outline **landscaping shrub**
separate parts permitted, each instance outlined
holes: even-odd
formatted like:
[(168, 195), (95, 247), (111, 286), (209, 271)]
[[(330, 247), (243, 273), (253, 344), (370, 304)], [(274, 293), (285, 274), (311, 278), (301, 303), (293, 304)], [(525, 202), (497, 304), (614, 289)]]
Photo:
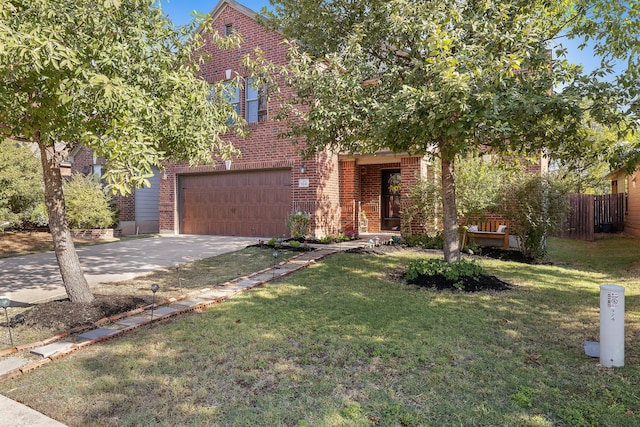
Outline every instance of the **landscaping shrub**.
[(558, 230), (566, 218), (570, 208), (566, 189), (560, 182), (543, 176), (527, 175), (518, 180), (507, 183), (503, 192), (505, 196), (504, 201), (505, 216), (511, 221), (510, 234), (518, 237), (520, 249), (524, 256), (530, 258), (543, 258), (546, 253), (546, 238), (552, 233)]
[(290, 236), (295, 239), (307, 237), (309, 230), (309, 226), (311, 218), (309, 213), (298, 211), (293, 213), (288, 217), (287, 222), (287, 229), (289, 230)]
[(406, 244), (411, 247), (419, 247), (425, 249), (442, 249), (444, 244), (444, 239), (442, 233), (439, 232), (434, 234), (423, 233), (417, 234), (416, 233), (403, 236), (403, 239)]
[(409, 263), (405, 277), (406, 283), (410, 283), (420, 276), (435, 276), (440, 275), (453, 282), (455, 287), (460, 289), (464, 289), (464, 281), (469, 278), (478, 279), (483, 273), (483, 268), (475, 262), (464, 259), (455, 263), (448, 263), (442, 259), (438, 258), (421, 258), (413, 260)]
[(89, 176), (87, 177), (80, 174), (74, 174), (69, 182), (64, 186), (66, 207), (69, 226), (73, 229), (107, 228), (113, 226), (115, 219), (115, 214), (110, 205), (110, 198), (104, 190), (101, 184), (95, 177)]
[[(19, 227), (28, 222), (38, 209), (38, 205), (44, 202), (44, 194), (41, 165), (36, 155), (27, 147), (17, 142), (7, 139), (0, 139), (0, 223), (9, 222), (11, 227)], [(36, 225), (48, 225), (46, 217), (39, 217), (45, 222)]]

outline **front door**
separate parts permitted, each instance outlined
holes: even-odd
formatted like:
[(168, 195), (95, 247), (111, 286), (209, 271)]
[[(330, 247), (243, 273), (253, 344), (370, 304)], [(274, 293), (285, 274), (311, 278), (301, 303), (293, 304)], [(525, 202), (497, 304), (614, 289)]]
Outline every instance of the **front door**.
[(382, 230), (400, 231), (400, 206), (401, 178), (400, 170), (396, 169), (386, 169), (382, 171), (382, 193), (381, 226)]

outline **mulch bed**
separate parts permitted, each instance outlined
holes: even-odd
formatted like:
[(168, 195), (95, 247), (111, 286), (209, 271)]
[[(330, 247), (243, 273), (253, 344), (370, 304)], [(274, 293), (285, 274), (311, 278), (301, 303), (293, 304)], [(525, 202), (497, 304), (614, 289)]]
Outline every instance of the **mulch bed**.
[(477, 278), (471, 277), (463, 278), (462, 283), (457, 283), (441, 275), (434, 275), (430, 276), (422, 275), (408, 283), (419, 287), (432, 288), (439, 290), (460, 290), (465, 292), (494, 291), (505, 291), (511, 289), (511, 285), (501, 280), (494, 276), (482, 275)]
[(73, 303), (66, 299), (53, 301), (36, 305), (24, 313), (25, 321), (25, 326), (40, 326), (61, 331), (68, 330), (80, 326), (90, 325), (103, 318), (126, 312), (152, 303), (152, 296), (146, 297), (126, 295), (96, 295), (93, 303)]

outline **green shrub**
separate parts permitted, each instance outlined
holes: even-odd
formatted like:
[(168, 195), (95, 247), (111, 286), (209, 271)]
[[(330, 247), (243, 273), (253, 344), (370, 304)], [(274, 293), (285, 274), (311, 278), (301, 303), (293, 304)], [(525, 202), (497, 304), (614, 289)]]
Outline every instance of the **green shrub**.
[(428, 276), (441, 275), (453, 282), (455, 287), (463, 289), (464, 285), (463, 279), (468, 278), (479, 278), (483, 273), (483, 268), (478, 263), (464, 259), (455, 263), (448, 263), (442, 259), (438, 258), (423, 258), (417, 259), (410, 262), (407, 268), (405, 279), (408, 283), (416, 279), (421, 276)]
[(504, 203), (505, 217), (511, 221), (510, 234), (518, 237), (520, 249), (524, 256), (532, 258), (543, 258), (546, 253), (546, 238), (560, 227), (566, 218), (570, 208), (566, 189), (561, 183), (543, 176), (535, 176), (531, 175), (507, 184), (503, 193), (505, 197)]
[(330, 235), (327, 235), (320, 238), (320, 243), (326, 244), (328, 243), (332, 243), (336, 241), (336, 239), (335, 237)]
[(293, 248), (299, 248), (301, 247), (301, 243), (299, 241), (295, 240), (291, 240), (290, 242), (289, 240), (289, 246)]
[(426, 249), (442, 249), (444, 244), (444, 239), (442, 233), (429, 234), (425, 233), (418, 234), (410, 234), (403, 236), (403, 239), (406, 244), (411, 247), (418, 247)]
[(64, 188), (67, 217), (70, 227), (74, 229), (85, 228), (107, 228), (113, 226), (115, 219), (115, 214), (110, 207), (110, 197), (108, 197), (99, 181), (92, 176), (86, 177), (80, 174), (74, 174), (69, 182), (65, 184)]
[[(44, 191), (42, 169), (38, 158), (26, 145), (7, 139), (0, 139), (0, 223), (8, 222), (13, 226), (19, 227), (30, 220), (33, 211), (38, 208), (39, 204), (44, 202)], [(43, 224), (36, 225), (47, 225), (48, 221)]]
[(287, 222), (287, 228), (292, 238), (296, 239), (306, 237), (309, 231), (309, 226), (311, 219), (310, 214), (302, 211), (298, 211), (288, 216)]

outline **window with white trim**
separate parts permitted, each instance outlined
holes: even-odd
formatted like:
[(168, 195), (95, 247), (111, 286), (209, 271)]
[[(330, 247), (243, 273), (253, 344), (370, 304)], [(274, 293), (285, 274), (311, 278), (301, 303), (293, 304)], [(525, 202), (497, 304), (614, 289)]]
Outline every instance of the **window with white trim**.
[[(222, 83), (224, 86), (223, 93), (224, 99), (231, 104), (232, 108), (235, 110), (238, 115), (240, 115), (240, 88), (236, 86), (232, 81)], [(233, 118), (229, 118), (229, 123), (233, 122)]]
[(246, 78), (245, 99), (246, 103), (245, 108), (245, 117), (247, 122), (250, 123), (262, 122), (266, 121), (267, 115), (266, 85), (262, 85), (260, 88), (256, 88), (254, 82), (254, 78)]

